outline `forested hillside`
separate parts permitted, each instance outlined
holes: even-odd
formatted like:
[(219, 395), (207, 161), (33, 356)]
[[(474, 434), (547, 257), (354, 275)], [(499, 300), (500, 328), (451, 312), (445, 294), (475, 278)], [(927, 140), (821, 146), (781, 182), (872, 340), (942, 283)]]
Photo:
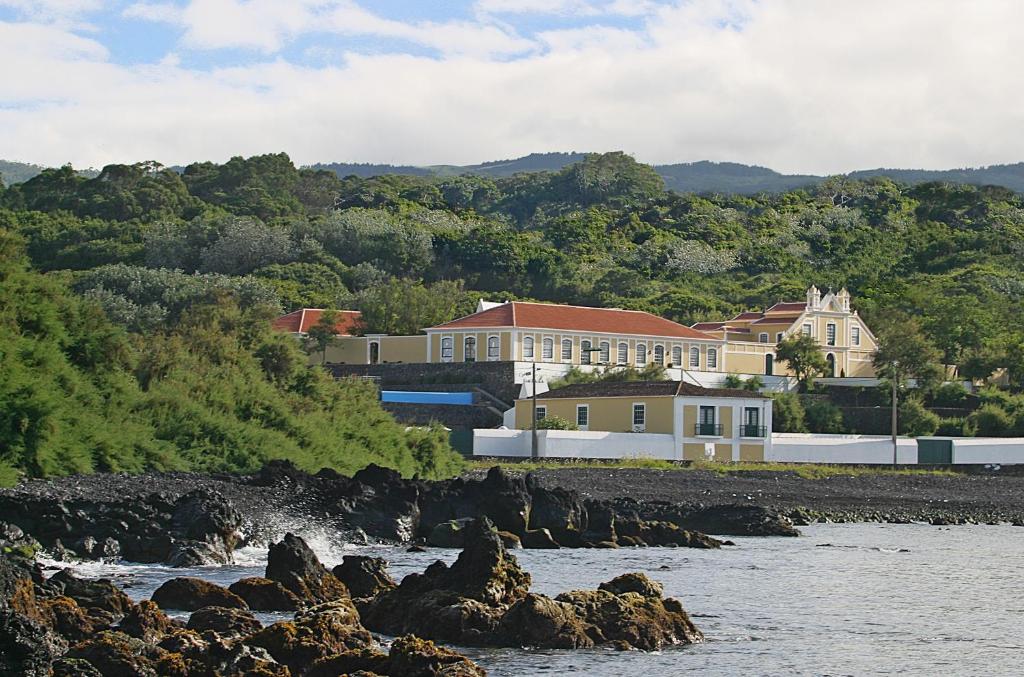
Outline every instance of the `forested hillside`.
[(888, 179), (831, 179), (814, 188), (773, 195), (700, 197), (667, 192), (658, 172), (619, 153), (590, 156), (561, 170), (494, 178), (477, 176), (340, 178), (332, 172), (296, 168), (285, 154), (190, 165), (178, 173), (151, 163), (107, 167), (90, 180), (67, 168), (46, 171), (26, 182), (0, 191), (0, 227), (5, 245), (0, 321), (4, 359), (0, 367), (1, 457), (6, 464), (41, 474), (93, 468), (188, 467), (252, 467), (265, 457), (295, 456), (306, 466), (351, 467), (352, 459), (382, 458), (407, 472), (444, 473), (451, 460), (428, 439), (411, 440), (357, 387), (329, 383), (302, 368), (294, 344), (266, 334), (266, 321), (273, 313), (305, 306), (365, 309), (371, 331), (405, 333), (467, 312), (478, 298), (521, 298), (647, 310), (684, 323), (723, 318), (784, 299), (802, 299), (807, 286), (847, 287), (870, 324), (882, 315), (916, 317), (928, 338), (964, 376), (986, 376), (996, 367), (1008, 367), (1014, 384), (1024, 376), (1024, 203), (1012, 190), (929, 183), (907, 188)]

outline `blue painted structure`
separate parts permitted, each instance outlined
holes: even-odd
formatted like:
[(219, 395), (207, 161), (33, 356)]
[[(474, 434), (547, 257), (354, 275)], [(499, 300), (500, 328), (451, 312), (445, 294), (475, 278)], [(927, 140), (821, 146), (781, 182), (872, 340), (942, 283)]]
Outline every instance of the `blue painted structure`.
[(474, 404), (474, 394), (470, 392), (430, 392), (408, 391), (389, 391), (383, 390), (381, 394), (381, 401), (387, 403), (435, 404), (447, 405), (470, 406)]

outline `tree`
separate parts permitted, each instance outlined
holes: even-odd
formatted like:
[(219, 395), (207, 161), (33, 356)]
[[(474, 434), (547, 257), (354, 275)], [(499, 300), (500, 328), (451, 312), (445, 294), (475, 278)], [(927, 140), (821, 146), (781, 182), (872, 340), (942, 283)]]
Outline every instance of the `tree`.
[(326, 365), (326, 350), (334, 343), (337, 332), (336, 326), (338, 319), (338, 313), (333, 310), (324, 310), (316, 323), (310, 327), (307, 333), (307, 350), (314, 350), (320, 352), (322, 356), (322, 365)]
[(775, 393), (771, 395), (773, 402), (773, 432), (799, 433), (808, 431), (803, 407), (798, 396), (794, 393)]
[(875, 331), (879, 346), (872, 361), (879, 376), (899, 388), (905, 387), (909, 379), (916, 379), (918, 388), (923, 391), (929, 391), (940, 383), (944, 375), (940, 362), (941, 354), (923, 333), (918, 322), (913, 318), (902, 313), (893, 311), (881, 314), (875, 321)]
[(940, 416), (926, 409), (919, 397), (909, 397), (899, 406), (899, 432), (913, 437), (934, 435), (940, 424)]
[(825, 373), (828, 364), (817, 342), (813, 337), (801, 333), (789, 336), (779, 343), (776, 349), (776, 359), (786, 363), (798, 380), (800, 390), (806, 392), (813, 383), (815, 378)]
[(469, 314), (473, 309), (473, 301), (465, 291), (461, 282), (440, 281), (428, 286), (414, 280), (392, 279), (385, 283), (362, 290), (356, 297), (356, 306), (362, 312), (363, 332), (396, 335), (415, 335), (425, 328), (449, 321), (461, 315)]

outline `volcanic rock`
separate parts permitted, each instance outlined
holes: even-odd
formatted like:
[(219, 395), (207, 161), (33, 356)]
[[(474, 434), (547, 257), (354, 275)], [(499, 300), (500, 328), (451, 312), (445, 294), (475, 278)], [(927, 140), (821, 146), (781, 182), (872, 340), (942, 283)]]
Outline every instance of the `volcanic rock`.
[(295, 611), (303, 607), (303, 603), (298, 597), (279, 582), (260, 577), (250, 577), (238, 580), (229, 586), (228, 590), (242, 598), (247, 604), (250, 610), (257, 611)]
[(160, 608), (193, 611), (209, 606), (215, 606), (239, 609), (248, 609), (247, 605), (244, 600), (227, 589), (202, 579), (191, 577), (178, 577), (165, 582), (152, 594), (152, 599)]
[(343, 584), (324, 567), (302, 538), (288, 533), (281, 542), (271, 545), (269, 550), (265, 578), (278, 582), (295, 595), (305, 604), (317, 604), (347, 597), (348, 592)]
[(366, 556), (345, 555), (342, 564), (336, 566), (332, 571), (333, 575), (341, 581), (348, 589), (352, 597), (359, 598), (367, 598), (374, 597), (383, 592), (394, 589), (397, 585), (393, 578), (387, 573), (387, 563), (384, 559)]

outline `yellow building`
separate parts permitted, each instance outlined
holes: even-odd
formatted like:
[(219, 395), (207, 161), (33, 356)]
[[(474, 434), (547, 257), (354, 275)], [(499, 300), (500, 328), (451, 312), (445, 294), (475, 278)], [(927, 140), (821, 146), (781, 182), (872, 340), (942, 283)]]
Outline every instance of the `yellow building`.
[(772, 400), (758, 393), (743, 390), (706, 388), (682, 382), (665, 381), (603, 382), (575, 384), (538, 394), (536, 402), (529, 398), (517, 400), (515, 404), (515, 428), (523, 430), (531, 429), (535, 403), (537, 420), (556, 416), (574, 424), (579, 430), (615, 433), (647, 433), (670, 437), (677, 460), (762, 461), (771, 445)]
[(779, 302), (763, 312), (744, 312), (727, 321), (696, 323), (692, 328), (715, 336), (723, 340), (726, 346), (724, 360), (730, 373), (792, 376), (784, 364), (775, 363), (775, 347), (786, 337), (800, 332), (817, 339), (829, 365), (826, 377), (875, 377), (872, 360), (877, 347), (876, 339), (856, 311), (851, 309), (850, 293), (845, 289), (822, 296), (820, 290), (813, 286), (808, 290), (805, 302)]
[(725, 340), (646, 312), (515, 301), (501, 304), (481, 306), (478, 312), (426, 330), (430, 362), (511, 361), (546, 363), (557, 365), (603, 365), (644, 367), (649, 364), (713, 372), (724, 372), (723, 349)]

